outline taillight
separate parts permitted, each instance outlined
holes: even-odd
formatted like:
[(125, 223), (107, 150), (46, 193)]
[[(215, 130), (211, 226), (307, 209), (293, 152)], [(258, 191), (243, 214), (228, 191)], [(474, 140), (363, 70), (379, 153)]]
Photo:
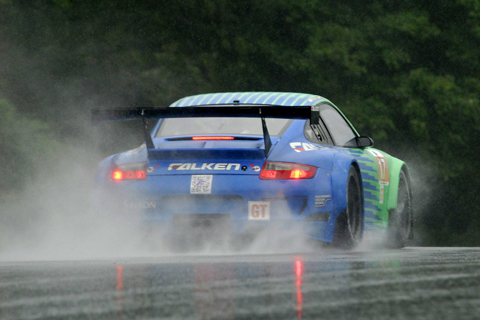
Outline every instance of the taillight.
[(147, 175), (146, 167), (146, 163), (132, 163), (118, 166), (113, 169), (111, 173), (111, 179), (115, 181), (132, 180), (145, 180)]
[(310, 179), (315, 175), (316, 171), (316, 167), (311, 166), (302, 164), (289, 163), (279, 162), (265, 162), (265, 163), (260, 173), (260, 179), (268, 180), (273, 179), (277, 180), (294, 179)]

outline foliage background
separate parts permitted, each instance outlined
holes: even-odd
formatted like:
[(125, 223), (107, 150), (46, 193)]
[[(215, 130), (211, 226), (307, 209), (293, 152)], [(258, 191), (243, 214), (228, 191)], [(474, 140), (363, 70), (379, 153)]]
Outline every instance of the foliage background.
[[(371, 136), (379, 148), (407, 161), (414, 172), (418, 236), (417, 245), (479, 246), (480, 212), (477, 201), (480, 184), (479, 164), (480, 118), (479, 96), (480, 82), (480, 0), (440, 0), (436, 1), (384, 0), (351, 1), (347, 0), (262, 1), (204, 0), (163, 1), (105, 0), (0, 0), (0, 213), (3, 226), (8, 226), (20, 210), (11, 203), (21, 202), (20, 194), (34, 181), (44, 181), (63, 164), (65, 150), (96, 150), (91, 157), (77, 157), (93, 169), (102, 156), (137, 145), (143, 139), (137, 125), (107, 125), (94, 129), (89, 122), (90, 108), (95, 107), (118, 107), (136, 105), (166, 105), (183, 96), (208, 92), (235, 91), (285, 91), (315, 93), (329, 98), (339, 106), (362, 134)], [(21, 212), (22, 221), (37, 221), (35, 209)]]

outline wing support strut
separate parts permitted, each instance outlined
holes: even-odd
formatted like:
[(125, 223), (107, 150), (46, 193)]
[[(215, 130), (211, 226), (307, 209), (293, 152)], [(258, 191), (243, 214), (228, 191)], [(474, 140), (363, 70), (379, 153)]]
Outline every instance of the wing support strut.
[(142, 119), (147, 150), (155, 148), (152, 138), (148, 130), (147, 119), (197, 117), (244, 117), (251, 118), (260, 117), (262, 122), (262, 126), (265, 148), (265, 157), (267, 157), (272, 147), (271, 139), (267, 128), (265, 118), (272, 118), (301, 119), (310, 119), (310, 124), (313, 130), (318, 137), (322, 137), (322, 130), (320, 124), (319, 108), (316, 106), (290, 106), (270, 105), (266, 107), (255, 105), (235, 105), (182, 107), (135, 108), (125, 109), (92, 109), (92, 120), (95, 124), (100, 121), (113, 120), (125, 120)]
[(147, 150), (150, 149), (154, 149), (155, 147), (151, 136), (148, 130), (148, 122), (146, 118), (145, 111), (145, 109), (142, 109), (141, 112), (142, 119), (144, 127), (144, 131), (145, 139)]
[[(270, 136), (267, 128), (266, 123), (265, 117), (262, 116), (261, 119), (262, 123), (262, 127), (264, 139), (265, 151), (265, 157), (267, 158), (269, 153), (272, 146), (272, 144)], [(262, 112), (260, 108), (259, 111), (260, 116)]]

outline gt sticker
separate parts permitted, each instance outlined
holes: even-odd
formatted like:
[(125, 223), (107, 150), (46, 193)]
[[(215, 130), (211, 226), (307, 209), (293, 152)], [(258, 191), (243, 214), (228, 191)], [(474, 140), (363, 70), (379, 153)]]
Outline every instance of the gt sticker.
[(211, 190), (213, 177), (212, 175), (192, 175), (191, 181), (190, 192), (192, 194), (211, 194)]
[(241, 165), (238, 163), (204, 163), (197, 167), (197, 163), (171, 163), (168, 168), (168, 170), (208, 170), (240, 170)]
[(379, 203), (382, 204), (384, 203), (384, 188), (389, 185), (389, 178), (388, 167), (387, 162), (385, 158), (380, 152), (373, 150), (369, 150), (375, 157), (377, 161), (379, 171), (378, 176), (379, 174), (380, 194)]
[(306, 151), (319, 150), (326, 149), (328, 148), (318, 146), (310, 143), (295, 142), (291, 142), (290, 145), (294, 151), (299, 152)]
[(249, 201), (248, 204), (248, 220), (270, 220), (270, 202), (268, 201)]

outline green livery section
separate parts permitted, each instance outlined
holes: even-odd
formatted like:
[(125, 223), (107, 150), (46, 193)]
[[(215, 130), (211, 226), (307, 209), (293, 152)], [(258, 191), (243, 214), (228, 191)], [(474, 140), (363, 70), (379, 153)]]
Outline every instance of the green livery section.
[(384, 152), (374, 148), (366, 148), (364, 149), (349, 149), (349, 152), (358, 160), (362, 174), (362, 179), (364, 192), (365, 226), (367, 230), (385, 230), (388, 226), (389, 211), (397, 207), (399, 176), (402, 169), (406, 164), (402, 161)]

